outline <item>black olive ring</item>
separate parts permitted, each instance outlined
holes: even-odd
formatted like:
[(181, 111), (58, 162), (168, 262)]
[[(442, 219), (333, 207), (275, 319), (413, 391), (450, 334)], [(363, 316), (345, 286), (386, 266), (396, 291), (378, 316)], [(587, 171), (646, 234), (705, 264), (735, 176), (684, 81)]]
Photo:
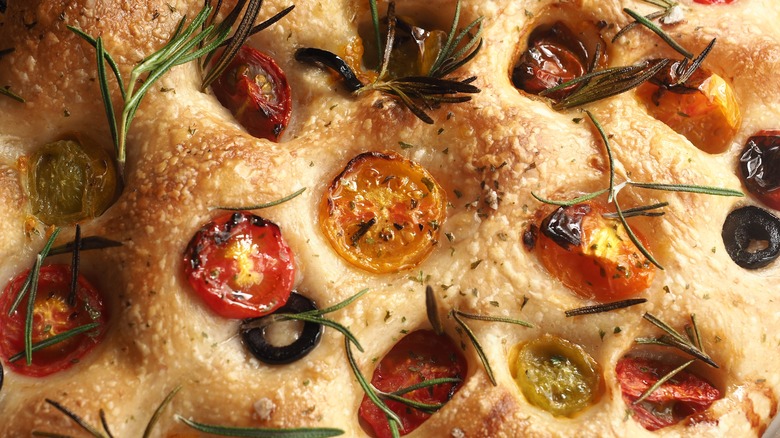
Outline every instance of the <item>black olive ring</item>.
[(317, 346), (324, 328), (321, 324), (305, 321), (298, 339), (286, 346), (275, 346), (266, 341), (265, 334), (265, 328), (276, 322), (275, 314), (295, 314), (318, 309), (311, 300), (293, 291), (286, 304), (270, 315), (246, 320), (240, 326), (239, 331), (243, 342), (251, 353), (259, 360), (268, 364), (287, 364), (298, 360), (305, 356)]
[[(722, 228), (722, 237), (728, 254), (737, 265), (746, 269), (756, 269), (766, 266), (777, 258), (780, 254), (780, 219), (767, 211), (755, 206), (746, 206), (733, 211), (727, 217)], [(749, 248), (752, 242), (765, 241), (769, 243), (766, 248), (753, 251)]]

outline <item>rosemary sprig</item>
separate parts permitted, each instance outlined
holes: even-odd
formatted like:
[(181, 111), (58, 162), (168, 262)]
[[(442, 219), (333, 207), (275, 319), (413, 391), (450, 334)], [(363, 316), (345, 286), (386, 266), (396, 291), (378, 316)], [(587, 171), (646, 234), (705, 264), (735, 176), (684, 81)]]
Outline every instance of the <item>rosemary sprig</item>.
[(154, 427), (165, 409), (171, 402), (181, 389), (181, 386), (177, 386), (169, 393), (157, 408), (150, 419), (144, 431), (143, 438), (148, 438), (150, 437)]
[(220, 210), (237, 211), (256, 210), (268, 208), (276, 206), (282, 204), (295, 198), (305, 192), (306, 188), (305, 187), (296, 191), (291, 194), (276, 200), (261, 204), (251, 205), (253, 206), (235, 207), (230, 207), (224, 206), (212, 207), (211, 210)]
[[(89, 323), (63, 332), (31, 345), (31, 352), (35, 352), (48, 347), (64, 341), (68, 339), (93, 330), (100, 327), (100, 323)], [(8, 359), (8, 362), (14, 362), (26, 356), (26, 351), (21, 351)]]
[[(122, 246), (123, 243), (98, 236), (90, 236), (88, 237), (82, 237), (78, 246), (79, 251), (84, 251), (102, 249)], [(48, 256), (60, 255), (61, 254), (71, 253), (75, 251), (75, 242), (69, 242), (64, 245), (54, 247), (49, 251)]]
[(386, 416), (391, 429), (392, 436), (395, 438), (401, 437), (398, 431), (398, 426), (402, 424), (400, 418), (390, 409), (378, 395), (375, 388), (367, 380), (360, 370), (355, 360), (350, 346), (350, 342), (348, 338), (345, 338), (345, 348), (348, 361), (351, 368), (359, 384), (366, 395)]
[(376, 0), (369, 0), (369, 4), (376, 41), (381, 61), (376, 78), (372, 83), (363, 84), (349, 65), (335, 54), (320, 49), (304, 48), (297, 50), (295, 56), (298, 61), (321, 64), (340, 73), (351, 93), (359, 95), (371, 90), (395, 97), (417, 117), (425, 123), (432, 124), (433, 120), (426, 112), (443, 103), (461, 103), (471, 100), (470, 94), (479, 93), (480, 89), (472, 84), (474, 77), (458, 80), (443, 78), (454, 72), (474, 58), (482, 48), (482, 17), (477, 18), (459, 32), (457, 30), (460, 18), (461, 2), (457, 0), (452, 25), (445, 43), (427, 72), (420, 76), (412, 76), (393, 78), (388, 78), (388, 68), (394, 43), (397, 19), (395, 15), (395, 1), (391, 0), (387, 12), (387, 41), (382, 44), (378, 10)]
[(685, 49), (670, 36), (651, 21), (630, 9), (624, 7), (623, 11), (635, 20), (655, 33), (667, 43), (671, 47), (686, 58), (691, 59), (695, 56)]
[[(46, 258), (51, 250), (53, 244), (60, 232), (60, 228), (56, 227), (52, 233), (40, 253), (36, 256), (36, 261), (25, 282), (19, 292), (8, 313), (9, 316), (13, 314), (17, 309), (26, 295), (32, 283), (32, 279), (33, 275), (37, 275), (41, 267), (42, 260)], [(37, 289), (37, 281), (35, 286)]]
[(437, 335), (441, 336), (444, 332), (444, 328), (439, 315), (438, 306), (435, 294), (432, 287), (428, 284), (426, 287), (426, 311), (428, 319), (431, 324), (433, 330)]
[(250, 428), (230, 427), (206, 424), (193, 421), (178, 415), (175, 416), (177, 420), (194, 429), (200, 432), (213, 435), (232, 437), (265, 438), (324, 438), (337, 436), (345, 434), (342, 430), (330, 428), (298, 428), (284, 429), (262, 428)]
[[(108, 438), (97, 429), (85, 422), (82, 418), (59, 403), (50, 399), (45, 399), (46, 403), (52, 406), (76, 423), (79, 427), (88, 433), (93, 437), (98, 438)], [(61, 437), (66, 435), (60, 435), (44, 432), (33, 431), (31, 435), (35, 436), (50, 437), (54, 436)]]
[(456, 309), (452, 309), (449, 314), (466, 334), (474, 347), (493, 386), (497, 385), (492, 369), (485, 353), (475, 334), (462, 318), (484, 321), (509, 323), (526, 327), (533, 327), (531, 323), (516, 319), (466, 313)]
[(739, 191), (725, 188), (697, 185), (653, 183), (639, 182), (628, 180), (618, 185), (614, 185), (614, 161), (610, 144), (608, 137), (597, 120), (590, 111), (585, 111), (589, 118), (596, 128), (603, 143), (609, 160), (609, 188), (583, 195), (573, 199), (564, 201), (550, 200), (539, 196), (532, 192), (533, 197), (543, 203), (552, 205), (568, 207), (597, 197), (605, 193), (609, 194), (608, 199), (615, 207), (615, 213), (606, 213), (604, 217), (617, 217), (625, 229), (630, 239), (635, 246), (645, 257), (649, 261), (663, 271), (663, 267), (653, 257), (638, 239), (625, 218), (642, 215), (649, 216), (660, 216), (662, 212), (651, 212), (669, 204), (664, 202), (622, 210), (617, 199), (618, 193), (625, 187), (629, 186), (660, 191), (677, 192), (683, 192), (721, 196), (744, 197), (743, 193)]
[(672, 378), (677, 374), (682, 371), (694, 362), (696, 360), (691, 359), (671, 371), (660, 378), (642, 394), (631, 404), (635, 405), (640, 403), (643, 401), (659, 388), (666, 382)]
[(25, 103), (26, 101), (24, 98), (12, 91), (11, 92), (10, 86), (6, 86), (4, 87), (0, 87), (0, 95), (2, 95), (8, 97), (21, 103)]
[(70, 291), (67, 298), (67, 304), (71, 307), (75, 306), (76, 302), (77, 286), (79, 269), (80, 259), (81, 235), (81, 229), (80, 224), (76, 224), (74, 241), (71, 266), (71, 280)]
[[(643, 17), (650, 21), (657, 19), (662, 22), (667, 17), (671, 15), (678, 4), (676, 2), (668, 0), (643, 0), (644, 2), (661, 8), (661, 10), (652, 13)], [(613, 43), (631, 29), (640, 24), (640, 22), (635, 20), (624, 27), (613, 37), (612, 42)]]
[(632, 299), (629, 299), (613, 302), (582, 307), (565, 311), (565, 316), (569, 317), (600, 313), (612, 311), (633, 306), (647, 302), (647, 298), (636, 298)]
[[(674, 347), (702, 361), (715, 368), (720, 368), (696, 343), (700, 343), (700, 336), (695, 339), (691, 339), (681, 334), (669, 325), (649, 313), (645, 313), (642, 317), (665, 332), (667, 335), (656, 338), (641, 338), (643, 343), (652, 343)], [(697, 324), (693, 315), (691, 315), (692, 324), (694, 328), (694, 332), (698, 332)], [(652, 340), (656, 342), (650, 342)]]

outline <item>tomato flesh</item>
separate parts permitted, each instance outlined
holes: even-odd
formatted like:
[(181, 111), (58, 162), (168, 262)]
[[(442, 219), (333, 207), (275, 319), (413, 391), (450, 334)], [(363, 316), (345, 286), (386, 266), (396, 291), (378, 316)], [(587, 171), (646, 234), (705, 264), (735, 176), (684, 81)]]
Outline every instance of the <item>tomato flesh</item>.
[(97, 217), (109, 207), (115, 198), (118, 183), (114, 165), (107, 152), (83, 138), (75, 137), (46, 144), (29, 157), (28, 185), (30, 193), (29, 197), (33, 214), (46, 224), (53, 225), (68, 225), (84, 219)]
[(729, 4), (734, 2), (736, 0), (694, 0), (695, 3), (703, 4), (708, 5)]
[(705, 152), (713, 154), (724, 152), (730, 145), (733, 137), (741, 124), (741, 114), (734, 90), (723, 78), (702, 68), (698, 69), (684, 84), (674, 85), (679, 77), (676, 73), (678, 63), (671, 63), (652, 79), (638, 87), (637, 94), (652, 116), (662, 121), (675, 131), (684, 136), (695, 146)]
[(620, 384), (624, 401), (632, 411), (634, 419), (647, 429), (652, 431), (675, 424), (687, 417), (707, 410), (714, 401), (721, 397), (719, 390), (705, 380), (685, 370), (681, 371), (654, 391), (644, 401), (634, 404), (637, 399), (660, 379), (676, 367), (655, 359), (639, 357), (623, 357), (616, 365), (617, 378)]
[(446, 214), (446, 201), (444, 192), (429, 173), (419, 165), (391, 152), (383, 153), (369, 152), (357, 156), (350, 161), (342, 173), (336, 177), (326, 192), (320, 207), (319, 218), (323, 232), (335, 250), (346, 260), (356, 266), (374, 273), (396, 272), (416, 266), (433, 250)]
[[(603, 302), (627, 298), (638, 294), (649, 287), (655, 277), (655, 268), (634, 245), (620, 221), (603, 217), (607, 207), (599, 203), (585, 203), (567, 207), (561, 207), (548, 216), (542, 221), (536, 247), (540, 261), (550, 273), (583, 298), (593, 299)], [(650, 248), (642, 233), (635, 230), (633, 231), (645, 248)]]
[(548, 334), (524, 345), (510, 355), (510, 370), (517, 384), (526, 398), (531, 404), (547, 411), (556, 416), (571, 416), (590, 406), (598, 400), (602, 392), (601, 378), (598, 366), (593, 358), (579, 346), (563, 339)]
[(67, 265), (47, 265), (40, 269), (39, 282), (33, 310), (32, 341), (33, 345), (59, 334), (92, 323), (98, 323), (99, 327), (37, 351), (33, 352), (31, 366), (23, 358), (9, 363), (9, 359), (24, 350), (24, 340), (25, 322), (29, 299), (29, 292), (15, 311), (9, 316), (10, 309), (29, 273), (28, 271), (14, 278), (6, 287), (0, 300), (0, 325), (3, 329), (0, 335), (0, 352), (9, 369), (24, 375), (38, 377), (46, 376), (71, 367), (97, 345), (105, 335), (105, 328), (108, 316), (100, 294), (82, 275), (78, 276), (75, 306), (71, 307), (67, 303), (71, 285), (71, 268)]
[[(379, 390), (388, 393), (429, 380), (441, 378), (464, 378), (467, 370), (466, 360), (462, 353), (446, 335), (438, 335), (430, 330), (420, 330), (407, 335), (396, 344), (379, 363), (373, 374), (371, 384)], [(359, 411), (359, 416), (376, 438), (388, 438), (392, 436), (386, 415), (364, 395)], [(463, 383), (448, 383), (409, 392), (403, 395), (404, 398), (427, 404), (443, 404), (450, 400), (460, 388)], [(391, 400), (385, 400), (388, 407), (399, 416), (402, 422), (401, 435), (411, 433), (432, 415)]]
[(277, 141), (289, 123), (292, 109), (291, 91), (285, 74), (271, 57), (249, 46), (242, 46), (238, 53), (224, 72), (214, 83), (212, 88), (217, 98), (254, 137)]
[(780, 130), (764, 130), (749, 138), (740, 158), (740, 168), (742, 180), (749, 192), (754, 195), (770, 208), (780, 211)]
[(193, 289), (216, 314), (228, 318), (252, 318), (268, 314), (285, 304), (292, 291), (295, 273), (295, 266), (293, 253), (284, 240), (279, 227), (271, 222), (247, 212), (237, 212), (219, 217), (202, 227), (189, 243), (184, 258), (184, 271)]

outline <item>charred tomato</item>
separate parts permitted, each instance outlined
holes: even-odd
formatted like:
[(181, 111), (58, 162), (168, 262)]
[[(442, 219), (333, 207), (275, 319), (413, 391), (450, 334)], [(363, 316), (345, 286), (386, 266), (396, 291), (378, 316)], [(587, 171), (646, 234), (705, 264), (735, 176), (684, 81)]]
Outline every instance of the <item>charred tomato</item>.
[(229, 318), (253, 318), (265, 315), (284, 305), (291, 294), (295, 273), (294, 257), (276, 224), (248, 212), (238, 212), (218, 217), (201, 228), (189, 243), (184, 256), (184, 269), (186, 277), (195, 291), (214, 312), (221, 316)]
[[(446, 335), (438, 335), (430, 330), (418, 330), (404, 337), (382, 359), (374, 372), (371, 383), (378, 390), (389, 393), (429, 380), (443, 378), (464, 378), (467, 370), (466, 360), (461, 351)], [(446, 383), (416, 390), (403, 394), (404, 398), (426, 404), (443, 404), (450, 400), (461, 387), (461, 383)], [(365, 396), (359, 408), (359, 417), (376, 438), (388, 438), (392, 436), (386, 415)], [(411, 433), (432, 415), (409, 407), (399, 402), (387, 400), (386, 405), (402, 420), (401, 435)]]
[(662, 121), (672, 129), (685, 137), (695, 146), (705, 152), (713, 154), (724, 152), (729, 146), (734, 135), (741, 124), (741, 115), (735, 92), (728, 82), (720, 76), (700, 67), (683, 83), (679, 84), (681, 65), (679, 61), (667, 65), (649, 81), (638, 87), (637, 94), (652, 116)]
[(283, 71), (271, 57), (249, 46), (243, 46), (222, 75), (214, 82), (212, 89), (217, 98), (254, 137), (278, 141), (280, 136), (289, 123), (292, 109), (291, 90)]
[(9, 314), (13, 304), (28, 276), (29, 271), (20, 274), (8, 284), (0, 297), (0, 325), (3, 329), (0, 335), (0, 352), (9, 369), (24, 375), (38, 377), (46, 376), (71, 367), (101, 342), (104, 336), (108, 317), (101, 295), (82, 274), (78, 276), (74, 306), (70, 306), (67, 301), (71, 291), (71, 269), (69, 265), (48, 265), (41, 268), (33, 309), (32, 341), (34, 345), (70, 330), (94, 323), (98, 324), (94, 329), (32, 352), (32, 362), (29, 366), (24, 359), (9, 360), (25, 350), (25, 323), (30, 295), (29, 291), (15, 311)]
[[(605, 217), (606, 206), (596, 202), (590, 202), (567, 207), (560, 207), (546, 217), (541, 222), (535, 248), (541, 262), (549, 272), (582, 297), (604, 302), (635, 296), (650, 286), (655, 275), (655, 268), (634, 245), (619, 220)], [(635, 234), (644, 247), (648, 248), (647, 240), (636, 230)]]
[(50, 225), (64, 225), (99, 216), (111, 205), (116, 196), (118, 181), (113, 162), (108, 153), (83, 136), (70, 134), (67, 138), (46, 144), (31, 155), (27, 162), (28, 171), (27, 182), (32, 213), (43, 222)]
[(600, 370), (596, 362), (581, 346), (549, 334), (515, 349), (510, 356), (510, 370), (515, 381), (528, 401), (535, 406), (545, 410), (556, 416), (571, 416), (594, 404), (601, 395), (602, 389)]
[(323, 232), (334, 249), (351, 264), (374, 273), (396, 272), (416, 266), (433, 250), (446, 214), (446, 201), (444, 192), (429, 173), (421, 166), (394, 153), (367, 152), (354, 157), (328, 187), (319, 209), (319, 219)]
[(740, 157), (739, 167), (743, 183), (749, 191), (770, 208), (780, 211), (780, 130), (763, 130), (748, 139)]
[(621, 387), (623, 399), (633, 413), (633, 418), (645, 428), (652, 431), (676, 424), (687, 417), (707, 410), (714, 401), (720, 398), (720, 391), (707, 381), (690, 372), (683, 370), (676, 374), (674, 378), (665, 382), (640, 403), (635, 403), (645, 392), (676, 367), (657, 359), (641, 357), (633, 357), (627, 356), (618, 361), (616, 368), (617, 379)]
[[(538, 94), (543, 91), (569, 81), (585, 74), (595, 55), (595, 44), (590, 48), (591, 40), (595, 40), (601, 48), (605, 47), (597, 29), (584, 29), (591, 24), (583, 22), (581, 31), (574, 32), (566, 23), (559, 21), (552, 24), (541, 25), (535, 28), (529, 36), (526, 50), (522, 54), (512, 73), (512, 81), (514, 86), (531, 94)], [(548, 95), (556, 101), (567, 95), (574, 88), (567, 88)], [(596, 61), (601, 65), (607, 61), (602, 52), (600, 58)]]

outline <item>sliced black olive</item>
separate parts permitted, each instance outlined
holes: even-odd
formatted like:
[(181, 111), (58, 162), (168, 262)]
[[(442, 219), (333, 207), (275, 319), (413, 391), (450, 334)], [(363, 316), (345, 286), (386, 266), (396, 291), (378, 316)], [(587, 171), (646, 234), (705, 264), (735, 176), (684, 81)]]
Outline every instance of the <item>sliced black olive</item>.
[(734, 262), (745, 269), (757, 269), (765, 266), (772, 262), (780, 255), (780, 219), (767, 211), (755, 206), (746, 206), (733, 211), (727, 216), (722, 229), (722, 236), (727, 252)]
[(311, 300), (297, 293), (293, 292), (285, 305), (272, 314), (263, 317), (246, 320), (242, 323), (239, 330), (243, 343), (258, 360), (270, 364), (288, 364), (304, 357), (316, 347), (319, 342), (324, 327), (320, 324), (308, 321), (303, 323), (303, 327), (297, 339), (288, 345), (280, 346), (271, 344), (266, 337), (266, 329), (279, 321), (277, 314), (295, 314), (318, 309)]

